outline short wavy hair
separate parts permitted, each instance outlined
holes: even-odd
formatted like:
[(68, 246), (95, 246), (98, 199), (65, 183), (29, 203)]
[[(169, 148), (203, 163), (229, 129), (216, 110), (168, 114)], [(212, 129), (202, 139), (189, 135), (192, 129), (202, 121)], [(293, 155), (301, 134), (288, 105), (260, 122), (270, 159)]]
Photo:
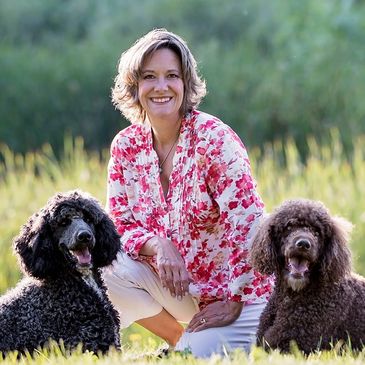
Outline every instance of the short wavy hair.
[(183, 83), (184, 85), (184, 95), (180, 111), (183, 116), (195, 109), (206, 94), (206, 90), (205, 81), (199, 77), (197, 69), (197, 63), (186, 43), (182, 38), (170, 32), (163, 28), (159, 29), (154, 29), (136, 41), (134, 45), (122, 53), (118, 66), (118, 73), (115, 79), (115, 83), (112, 89), (112, 102), (131, 123), (143, 123), (146, 117), (146, 113), (141, 104), (138, 97), (138, 85), (145, 60), (157, 50), (162, 48), (166, 48), (170, 49), (177, 54), (181, 62)]

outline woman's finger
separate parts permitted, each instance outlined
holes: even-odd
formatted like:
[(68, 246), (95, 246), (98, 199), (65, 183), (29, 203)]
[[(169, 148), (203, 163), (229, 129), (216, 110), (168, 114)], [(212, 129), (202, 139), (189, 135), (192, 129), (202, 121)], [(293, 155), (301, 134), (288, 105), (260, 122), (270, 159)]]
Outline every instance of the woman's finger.
[(163, 265), (158, 265), (158, 274), (162, 284), (163, 288), (167, 289), (166, 278), (166, 272)]
[(176, 295), (179, 300), (183, 299), (182, 298), (186, 293), (186, 287), (185, 282), (186, 281), (182, 280), (183, 270), (186, 268), (180, 268), (179, 270), (174, 272), (174, 283)]
[(183, 295), (187, 294), (189, 291), (189, 287), (190, 281), (188, 273), (186, 268), (185, 265), (181, 268), (180, 272), (181, 282), (181, 286), (183, 290)]
[(243, 307), (243, 303), (235, 302), (226, 302), (218, 301), (209, 304), (193, 317), (188, 326), (186, 330), (188, 332), (197, 332), (208, 328), (215, 327), (219, 327), (228, 325), (232, 323), (238, 318), (241, 313)]
[(169, 267), (165, 268), (166, 275), (165, 276), (165, 281), (166, 287), (170, 292), (173, 297), (176, 297), (176, 291), (174, 278), (174, 274), (170, 267), (168, 266)]
[(205, 307), (199, 312), (195, 314), (188, 325), (187, 329), (195, 329), (197, 326), (206, 324), (208, 321), (210, 316), (207, 310), (207, 307)]
[(226, 325), (226, 322), (222, 316), (218, 314), (219, 315), (207, 315), (201, 316), (194, 321), (195, 322), (190, 322), (186, 330), (188, 332), (197, 332), (206, 329), (214, 327), (220, 327)]
[(188, 273), (184, 264), (182, 261), (178, 270), (174, 271), (174, 280), (175, 290), (177, 297), (181, 300), (189, 291), (189, 282), (190, 284)]

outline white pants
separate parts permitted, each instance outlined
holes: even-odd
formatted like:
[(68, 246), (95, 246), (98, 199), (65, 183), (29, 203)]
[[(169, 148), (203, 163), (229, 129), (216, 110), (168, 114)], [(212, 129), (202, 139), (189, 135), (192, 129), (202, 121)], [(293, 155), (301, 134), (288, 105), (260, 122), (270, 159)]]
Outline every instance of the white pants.
[[(180, 322), (188, 323), (199, 310), (196, 298), (189, 295), (184, 296), (181, 301), (171, 296), (169, 291), (163, 288), (158, 275), (145, 263), (131, 259), (124, 253), (120, 253), (113, 265), (104, 270), (103, 277), (107, 286), (110, 299), (120, 313), (122, 328), (126, 328), (135, 321), (157, 315), (164, 309)], [(211, 328), (194, 333), (184, 332), (174, 349), (182, 351), (189, 348), (196, 357), (208, 357), (214, 353), (222, 354), (236, 348), (240, 348), (248, 352), (255, 341), (255, 336), (261, 313), (267, 302), (264, 303), (245, 305), (239, 318), (233, 324), (223, 327)]]

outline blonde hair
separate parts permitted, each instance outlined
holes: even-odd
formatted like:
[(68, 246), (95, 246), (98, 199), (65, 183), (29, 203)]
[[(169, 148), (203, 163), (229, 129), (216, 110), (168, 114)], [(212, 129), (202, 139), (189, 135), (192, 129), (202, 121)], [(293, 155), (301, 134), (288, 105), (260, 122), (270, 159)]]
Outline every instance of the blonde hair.
[(146, 114), (138, 98), (138, 85), (144, 61), (157, 50), (163, 48), (168, 48), (177, 54), (181, 62), (182, 72), (182, 77), (184, 85), (184, 95), (180, 111), (183, 116), (197, 107), (202, 99), (206, 94), (205, 82), (199, 76), (197, 70), (197, 64), (185, 41), (182, 38), (162, 28), (160, 29), (154, 29), (136, 41), (134, 45), (121, 54), (118, 67), (118, 73), (115, 79), (115, 83), (112, 89), (112, 102), (131, 123), (141, 123), (145, 120)]

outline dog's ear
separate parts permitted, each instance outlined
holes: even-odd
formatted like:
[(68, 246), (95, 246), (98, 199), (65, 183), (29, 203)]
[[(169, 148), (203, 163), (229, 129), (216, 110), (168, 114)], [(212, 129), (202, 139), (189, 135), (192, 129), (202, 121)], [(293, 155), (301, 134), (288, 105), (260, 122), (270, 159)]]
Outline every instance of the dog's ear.
[(322, 275), (329, 277), (331, 281), (335, 281), (351, 273), (351, 253), (348, 244), (349, 238), (353, 225), (342, 217), (331, 217), (331, 226), (329, 230), (325, 244), (323, 255), (323, 260), (321, 260), (321, 268), (320, 268)]
[(95, 246), (92, 251), (93, 258), (93, 262), (94, 266), (98, 268), (110, 265), (115, 258), (116, 258), (117, 254), (121, 249), (120, 237), (116, 230), (114, 224), (107, 214), (104, 212), (99, 222), (95, 226), (95, 234), (96, 242)]
[(20, 265), (25, 274), (41, 279), (49, 277), (59, 272), (58, 256), (54, 248), (51, 230), (48, 223), (48, 216), (37, 213), (30, 217), (27, 223), (22, 228), (19, 235), (13, 240), (13, 248), (18, 257)]
[(263, 274), (271, 275), (275, 272), (277, 264), (276, 265), (277, 257), (275, 246), (273, 241), (272, 243), (271, 234), (270, 234), (272, 219), (272, 215), (269, 215), (264, 218), (261, 221), (252, 242), (252, 246), (250, 251), (249, 260), (254, 268), (258, 271)]

